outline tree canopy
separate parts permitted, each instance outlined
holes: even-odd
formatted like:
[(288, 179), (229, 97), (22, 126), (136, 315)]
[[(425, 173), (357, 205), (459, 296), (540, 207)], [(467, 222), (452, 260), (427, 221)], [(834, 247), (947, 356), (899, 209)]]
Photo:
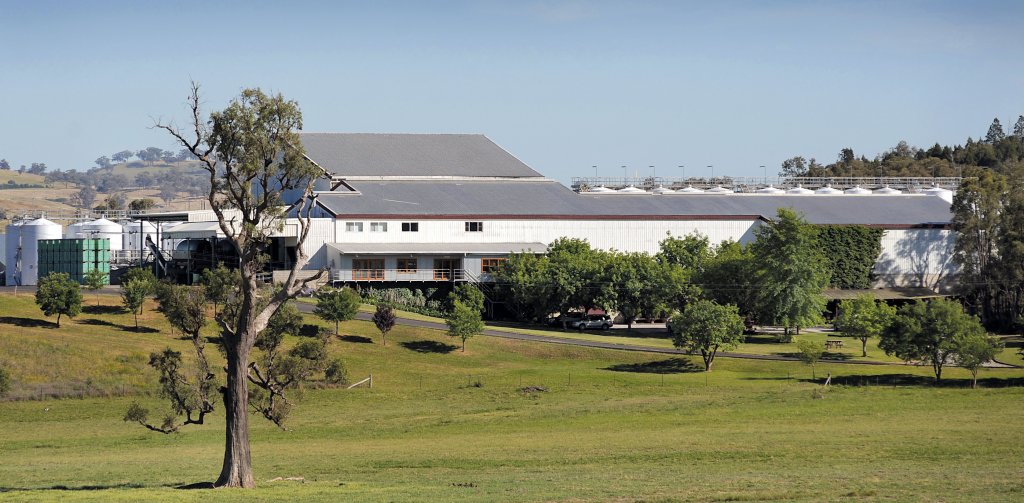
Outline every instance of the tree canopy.
[(57, 315), (56, 325), (59, 329), (62, 315), (72, 318), (81, 313), (82, 305), (82, 296), (79, 283), (71, 279), (67, 273), (52, 272), (39, 280), (34, 300), (46, 316)]
[(701, 299), (692, 303), (681, 313), (672, 318), (670, 325), (674, 346), (691, 351), (699, 351), (704, 361), (706, 371), (710, 371), (715, 358), (719, 350), (727, 350), (735, 348), (742, 341), (744, 325), (736, 306), (718, 304), (713, 301)]
[(911, 303), (901, 308), (890, 325), (882, 334), (879, 346), (887, 354), (896, 356), (906, 361), (918, 361), (932, 365), (936, 381), (941, 380), (943, 367), (957, 355), (959, 340), (987, 335), (977, 318), (966, 313), (958, 302), (945, 299), (937, 299), (932, 301)]
[(825, 260), (817, 243), (816, 229), (807, 223), (802, 216), (787, 208), (779, 208), (776, 219), (755, 230), (756, 240), (750, 247), (757, 265), (755, 297), (759, 323), (784, 326), (787, 334), (790, 328), (811, 326), (821, 322), (821, 315), (827, 303), (821, 292), (828, 285), (829, 275)]

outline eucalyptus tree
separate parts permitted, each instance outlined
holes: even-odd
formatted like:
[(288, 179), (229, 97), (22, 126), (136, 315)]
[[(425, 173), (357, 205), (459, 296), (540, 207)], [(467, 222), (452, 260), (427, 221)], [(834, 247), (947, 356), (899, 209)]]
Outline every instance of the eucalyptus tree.
[[(226, 380), (222, 390), (225, 413), (225, 449), (222, 468), (215, 486), (254, 487), (249, 438), (249, 384), (256, 369), (251, 359), (258, 334), (265, 329), (271, 318), (287, 300), (296, 296), (309, 284), (320, 281), (326, 270), (301, 279), (298, 273), (309, 261), (303, 245), (309, 233), (314, 181), (325, 173), (306, 158), (297, 131), (302, 129), (302, 115), (297, 103), (279, 95), (269, 95), (258, 89), (245, 89), (222, 110), (205, 117), (201, 108), (199, 86), (193, 82), (187, 102), (189, 112), (188, 127), (180, 128), (173, 123), (157, 123), (156, 127), (167, 132), (196, 159), (209, 181), (207, 201), (226, 240), (237, 254), (240, 278), (231, 315), (221, 314), (218, 318), (226, 361)], [(272, 291), (261, 288), (259, 279), (269, 259), (267, 252), (271, 235), (282, 229), (288, 215), (294, 216), (297, 226), (296, 256), (282, 287)], [(281, 198), (283, 193), (294, 194), (296, 199), (289, 205)]]

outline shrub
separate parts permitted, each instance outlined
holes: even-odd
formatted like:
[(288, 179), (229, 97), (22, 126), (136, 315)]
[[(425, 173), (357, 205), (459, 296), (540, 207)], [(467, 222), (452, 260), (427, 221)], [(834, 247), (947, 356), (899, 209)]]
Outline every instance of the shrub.
[(333, 359), (325, 370), (325, 381), (330, 384), (339, 385), (348, 383), (348, 374), (347, 369), (344, 363), (340, 358)]

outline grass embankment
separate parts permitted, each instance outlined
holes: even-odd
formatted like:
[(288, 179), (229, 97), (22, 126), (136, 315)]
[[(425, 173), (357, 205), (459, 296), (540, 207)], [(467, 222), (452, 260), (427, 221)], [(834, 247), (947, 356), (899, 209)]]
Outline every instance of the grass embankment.
[[(253, 417), (253, 459), (260, 488), (254, 491), (182, 491), (172, 487), (212, 479), (218, 471), (223, 448), (222, 415), (216, 413), (209, 424), (166, 437), (120, 421), (131, 397), (0, 402), (0, 497), (21, 500), (291, 500), (416, 501), (676, 500), (1013, 500), (1024, 494), (1018, 461), (1024, 456), (1024, 426), (1019, 419), (1024, 369), (982, 370), (986, 388), (969, 391), (963, 370), (949, 369), (952, 387), (933, 387), (926, 368), (818, 365), (819, 377), (830, 371), (839, 383), (858, 379), (870, 386), (833, 386), (823, 399), (813, 399), (808, 366), (786, 362), (720, 360), (711, 374), (699, 372), (693, 359), (479, 337), (471, 340), (464, 354), (441, 332), (396, 326), (385, 348), (370, 322), (348, 322), (329, 350), (347, 361), (353, 380), (374, 374), (374, 389), (308, 391), (296, 407), (286, 432)], [(59, 329), (11, 324), (38, 325), (42, 318), (28, 297), (0, 297), (0, 358), (9, 364), (19, 387), (38, 380), (71, 379), (108, 374), (112, 364), (124, 379), (150, 379), (144, 366), (116, 364), (123, 355), (142, 355), (170, 344), (184, 351), (186, 343), (170, 335), (159, 315), (147, 310), (141, 323), (158, 331), (137, 333), (121, 328), (132, 324), (130, 314), (84, 314)], [(519, 392), (527, 385), (544, 386), (547, 392)], [(305, 483), (270, 480), (278, 477), (304, 477)], [(150, 407), (159, 407), (159, 399), (140, 397)], [(902, 384), (888, 385), (898, 372)]]

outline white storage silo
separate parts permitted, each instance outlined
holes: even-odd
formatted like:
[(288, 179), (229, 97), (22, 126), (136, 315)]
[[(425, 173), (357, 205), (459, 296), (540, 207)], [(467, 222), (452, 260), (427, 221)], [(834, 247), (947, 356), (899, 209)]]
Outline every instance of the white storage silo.
[(110, 251), (114, 252), (122, 250), (123, 234), (124, 230), (121, 225), (104, 218), (102, 218), (85, 223), (82, 227), (80, 237), (84, 238), (101, 239), (105, 238), (109, 240), (110, 244)]
[(125, 250), (137, 251), (141, 250), (145, 251), (147, 248), (145, 243), (146, 235), (156, 243), (157, 237), (157, 229), (153, 224), (147, 221), (131, 221), (125, 223), (123, 227), (123, 245)]
[(82, 229), (86, 224), (88, 222), (78, 222), (67, 226), (65, 230), (64, 237), (67, 239), (76, 239), (84, 237), (82, 233)]
[(6, 268), (6, 279), (5, 283), (8, 287), (17, 285), (16, 271), (18, 267), (18, 250), (21, 240), (21, 229), (25, 222), (23, 221), (17, 221), (9, 224), (6, 229), (5, 256), (4, 264)]
[(938, 197), (951, 204), (953, 200), (953, 192), (947, 189), (936, 186), (930, 188), (923, 191), (924, 194)]
[(62, 226), (44, 218), (40, 218), (24, 224), (21, 228), (21, 270), (20, 285), (38, 285), (38, 241), (44, 239), (62, 239)]

